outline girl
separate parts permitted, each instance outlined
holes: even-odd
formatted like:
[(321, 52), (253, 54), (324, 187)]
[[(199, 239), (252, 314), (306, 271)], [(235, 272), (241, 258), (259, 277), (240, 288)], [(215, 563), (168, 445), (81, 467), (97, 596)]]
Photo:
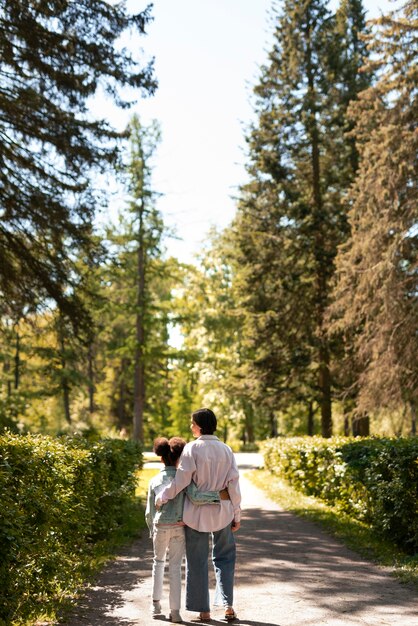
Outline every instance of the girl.
[(176, 467), (186, 442), (178, 437), (174, 437), (169, 440), (161, 436), (154, 441), (154, 453), (160, 457), (165, 466), (158, 475), (151, 479), (148, 490), (147, 504), (145, 516), (153, 542), (154, 553), (152, 573), (152, 614), (154, 618), (161, 614), (161, 600), (163, 584), (165, 561), (168, 552), (169, 558), (169, 587), (170, 621), (177, 623), (183, 621), (180, 615), (181, 593), (181, 568), (185, 550), (184, 524), (182, 520), (184, 497), (184, 491), (180, 492), (175, 498), (157, 510), (155, 506), (155, 498), (164, 487), (171, 482), (176, 473)]

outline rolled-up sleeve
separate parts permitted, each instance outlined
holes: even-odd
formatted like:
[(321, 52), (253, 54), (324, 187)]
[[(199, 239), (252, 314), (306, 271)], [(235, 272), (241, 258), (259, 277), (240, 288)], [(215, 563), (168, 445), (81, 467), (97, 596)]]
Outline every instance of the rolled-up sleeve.
[(227, 480), (227, 487), (230, 499), (233, 506), (234, 514), (234, 521), (239, 522), (241, 518), (241, 495), (239, 483), (239, 473), (234, 455), (232, 453), (232, 458), (231, 467), (228, 473)]
[(154, 494), (151, 483), (150, 483), (148, 487), (147, 502), (146, 506), (145, 519), (150, 533), (150, 537), (152, 536), (153, 522), (155, 515)]

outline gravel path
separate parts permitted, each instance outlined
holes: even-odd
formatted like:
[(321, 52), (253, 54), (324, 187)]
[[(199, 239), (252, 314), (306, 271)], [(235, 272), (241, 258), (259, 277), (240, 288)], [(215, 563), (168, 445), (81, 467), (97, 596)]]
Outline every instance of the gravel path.
[[(245, 470), (260, 464), (260, 456), (255, 454), (236, 455), (242, 473), (243, 517), (241, 529), (236, 535), (238, 550), (235, 607), (239, 617), (239, 624), (247, 626), (418, 626), (418, 595), (415, 589), (400, 583), (384, 569), (367, 562), (311, 523), (282, 510), (245, 478)], [(151, 542), (145, 535), (122, 551), (116, 559), (107, 565), (68, 620), (65, 626), (157, 626), (170, 623), (164, 618), (153, 620), (149, 615), (152, 556)], [(222, 610), (214, 609), (211, 625), (225, 624)], [(182, 610), (184, 624), (192, 624), (196, 614)], [(167, 593), (162, 603), (168, 617)]]

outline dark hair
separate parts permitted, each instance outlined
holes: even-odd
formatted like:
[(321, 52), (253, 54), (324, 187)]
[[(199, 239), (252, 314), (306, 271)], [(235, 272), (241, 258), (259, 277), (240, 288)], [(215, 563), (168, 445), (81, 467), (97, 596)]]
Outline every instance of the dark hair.
[(177, 437), (173, 437), (169, 440), (163, 436), (159, 438), (155, 439), (153, 449), (155, 454), (161, 457), (163, 461), (165, 466), (175, 466), (177, 461), (181, 455), (183, 449), (187, 442), (181, 438)]
[(192, 413), (192, 417), (195, 422), (201, 429), (201, 434), (213, 434), (217, 427), (217, 420), (215, 415), (213, 411), (207, 408), (202, 408)]

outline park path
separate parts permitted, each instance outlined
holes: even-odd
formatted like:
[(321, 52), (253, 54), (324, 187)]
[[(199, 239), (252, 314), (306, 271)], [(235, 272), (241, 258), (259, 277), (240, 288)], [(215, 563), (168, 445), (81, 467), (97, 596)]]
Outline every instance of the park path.
[[(235, 607), (242, 626), (418, 626), (418, 595), (415, 589), (400, 583), (385, 570), (366, 561), (321, 530), (314, 524), (284, 511), (250, 483), (245, 477), (245, 470), (260, 465), (260, 456), (255, 454), (237, 454), (242, 479), (243, 505), (242, 526), (236, 536), (238, 551)], [(149, 616), (152, 556), (151, 542), (144, 532), (142, 537), (121, 551), (118, 557), (107, 565), (66, 622), (65, 626), (158, 626), (170, 622), (165, 618), (154, 620)], [(214, 609), (211, 625), (225, 624), (222, 610)], [(196, 614), (182, 610), (184, 624), (192, 624)], [(167, 600), (163, 599), (163, 609), (168, 617)]]

